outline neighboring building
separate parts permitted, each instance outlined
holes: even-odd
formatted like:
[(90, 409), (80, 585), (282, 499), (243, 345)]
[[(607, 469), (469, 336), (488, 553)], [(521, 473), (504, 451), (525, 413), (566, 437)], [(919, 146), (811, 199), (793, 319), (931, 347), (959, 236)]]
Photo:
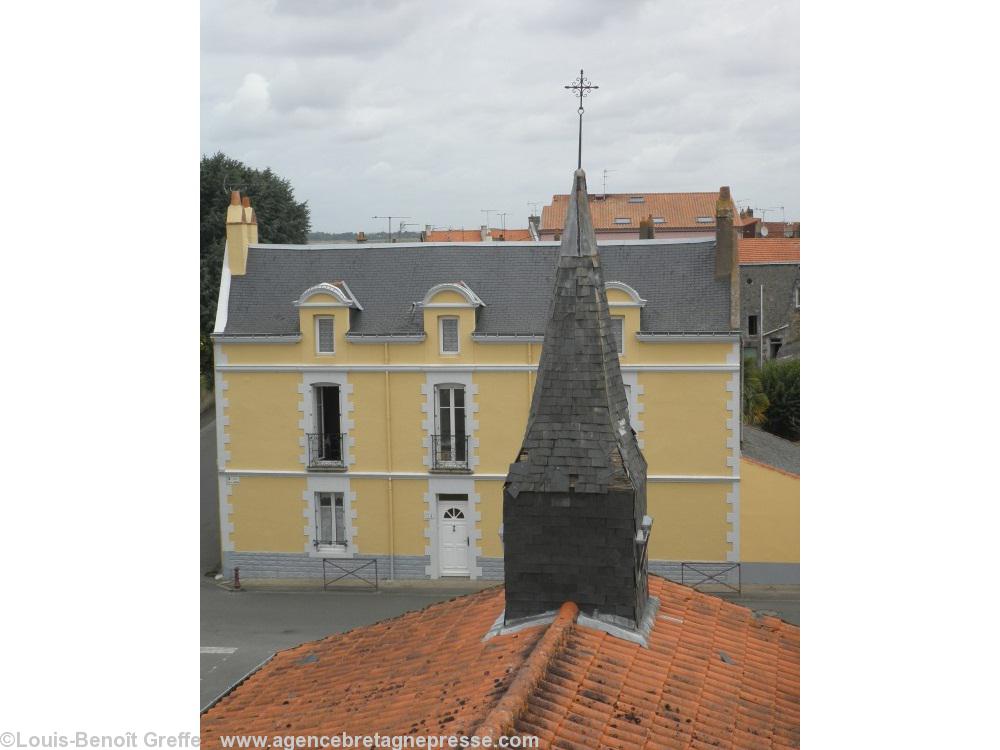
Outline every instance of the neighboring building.
[(800, 307), (799, 238), (769, 238), (739, 239), (741, 287), (741, 329), (745, 356), (760, 362), (775, 358), (798, 357)]
[[(714, 237), (716, 229), (716, 202), (719, 194), (715, 192), (694, 193), (645, 193), (593, 194), (588, 197), (594, 228), (598, 240), (640, 239), (640, 222), (649, 219), (654, 237), (699, 239)], [(559, 239), (563, 230), (569, 195), (554, 195), (552, 203), (543, 207), (539, 231), (541, 240)], [(738, 213), (734, 218), (735, 225), (741, 229), (744, 220)]]
[[(503, 575), (500, 523), (504, 480), (525, 431), (558, 254), (552, 242), (347, 244), (290, 246), (258, 244), (254, 211), (235, 195), (227, 219), (227, 243), (215, 337), (221, 523), (224, 573), (239, 565), (243, 577), (322, 576), (323, 558), (378, 561), (380, 575), (398, 578), (457, 576), (500, 579)], [(620, 362), (633, 426), (648, 463), (648, 514), (665, 519), (649, 542), (650, 571), (676, 576), (683, 561), (747, 562), (741, 552), (739, 460), (740, 384), (739, 298), (732, 202), (726, 190), (719, 201), (719, 235), (686, 242), (673, 239), (599, 244), (608, 296), (621, 347)], [(756, 569), (762, 583), (769, 579), (766, 567)]]
[[(279, 653), (202, 712), (201, 741), (206, 748), (222, 748), (225, 735), (268, 737), (425, 736), (464, 738), (470, 746), (501, 746), (501, 736), (537, 736), (541, 748), (791, 748), (799, 746), (799, 628), (647, 573), (655, 538), (680, 528), (688, 538), (715, 534), (691, 524), (695, 517), (712, 521), (691, 506), (721, 506), (721, 498), (705, 491), (703, 478), (688, 477), (681, 491), (657, 498), (630, 414), (613, 308), (618, 289), (603, 280), (612, 247), (599, 252), (587, 209), (585, 175), (577, 169), (566, 229), (559, 251), (543, 253), (550, 265), (546, 301), (544, 346), (536, 382), (527, 381), (531, 402), (526, 431), (514, 411), (522, 400), (508, 393), (506, 413), (492, 416), (495, 425), (523, 433), (523, 442), (511, 441), (502, 493), (506, 584)], [(646, 424), (647, 437), (676, 437), (691, 450), (722, 435), (697, 431), (715, 426), (725, 381), (707, 377), (695, 393), (667, 377), (653, 386), (688, 398), (673, 404), (669, 419)], [(446, 508), (439, 529), (444, 538), (492, 515), (486, 496), (477, 503), (448, 494), (438, 502)], [(693, 264), (712, 268), (721, 259), (735, 275), (734, 237), (720, 237), (721, 254)], [(685, 362), (704, 341), (662, 344)], [(495, 407), (490, 396), (500, 379), (479, 391), (479, 420)], [(720, 230), (733, 236), (732, 206), (720, 200)], [(736, 414), (730, 413), (728, 444), (739, 454)], [(729, 282), (708, 271), (717, 301)], [(339, 281), (343, 304), (361, 300)], [(687, 255), (688, 248), (655, 248), (660, 255)], [(739, 409), (738, 371), (728, 401)], [(698, 382), (703, 368), (678, 371)], [(727, 312), (721, 304), (714, 312), (725, 325)], [(471, 286), (457, 296), (469, 301)]]
[(799, 522), (800, 514), (799, 473), (799, 445), (752, 426), (742, 425), (742, 440), (740, 525), (745, 534), (742, 552), (746, 559), (757, 562), (744, 565), (745, 572), (754, 577), (752, 566), (762, 563), (767, 566), (769, 576), (775, 583), (799, 583)]
[(530, 227), (522, 229), (512, 228), (489, 228), (484, 225), (476, 230), (454, 229), (431, 229), (429, 225), (421, 234), (420, 241), (431, 243), (454, 242), (466, 243), (473, 242), (506, 241), (529, 241), (538, 239), (532, 232)]
[(762, 221), (760, 217), (755, 217), (753, 210), (748, 208), (740, 211), (742, 230), (741, 236), (747, 238), (768, 238), (772, 239), (789, 238), (800, 238), (800, 222), (774, 222)]

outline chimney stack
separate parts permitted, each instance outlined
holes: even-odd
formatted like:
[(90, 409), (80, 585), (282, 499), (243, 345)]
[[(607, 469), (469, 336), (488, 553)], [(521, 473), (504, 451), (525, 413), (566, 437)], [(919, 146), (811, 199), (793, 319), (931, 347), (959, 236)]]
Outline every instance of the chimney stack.
[(363, 243), (367, 242), (367, 238), (364, 231), (358, 231), (356, 238), (356, 243)]
[(728, 277), (730, 285), (731, 308), (730, 313), (730, 326), (732, 330), (738, 330), (740, 326), (739, 277), (739, 238), (734, 223), (736, 213), (729, 186), (722, 186), (716, 205), (716, 239), (715, 278), (720, 279)]
[(655, 234), (654, 225), (651, 213), (647, 218), (640, 220), (639, 229), (639, 239), (655, 239)]
[(232, 275), (245, 275), (246, 269), (249, 245), (258, 243), (258, 229), (256, 217), (248, 196), (241, 197), (239, 191), (231, 191), (230, 204), (227, 209), (226, 228), (227, 251), (229, 260), (229, 268)]
[(492, 239), (488, 225), (481, 225), (480, 230), (481, 237), (481, 241), (489, 241)]
[(646, 514), (646, 464), (631, 426), (616, 344), (588, 202), (585, 172), (576, 171), (560, 248), (550, 311), (524, 439), (514, 463), (510, 465), (503, 492), (503, 526), (506, 626), (559, 609), (568, 600), (576, 603), (582, 616), (640, 633), (646, 620), (648, 595), (646, 546), (652, 521)]

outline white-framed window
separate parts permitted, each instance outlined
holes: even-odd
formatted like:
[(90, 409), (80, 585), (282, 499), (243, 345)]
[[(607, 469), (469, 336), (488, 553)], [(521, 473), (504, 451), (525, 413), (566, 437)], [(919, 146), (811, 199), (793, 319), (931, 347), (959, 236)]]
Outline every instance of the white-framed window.
[(333, 316), (314, 316), (315, 326), (316, 354), (335, 354), (334, 331), (334, 320)]
[(318, 492), (315, 499), (316, 524), (315, 537), (315, 545), (318, 551), (333, 551), (342, 552), (347, 550), (345, 508), (344, 497), (342, 493)]
[(458, 354), (460, 350), (459, 337), (459, 319), (456, 317), (448, 316), (439, 318), (439, 327), (440, 349), (440, 354)]
[(631, 196), (627, 199), (629, 203), (644, 203), (644, 196)]
[(711, 224), (715, 222), (715, 218), (708, 216), (700, 216), (696, 218), (696, 222), (700, 224)]
[(434, 468), (468, 468), (468, 438), (466, 430), (465, 399), (465, 386), (448, 384), (436, 386), (436, 408), (435, 419), (436, 433), (434, 437)]
[(657, 216), (653, 218), (653, 223), (656, 224), (662, 224), (666, 223), (666, 221), (665, 217), (661, 217)]
[(626, 225), (631, 223), (631, 219), (627, 217), (614, 217), (613, 223), (617, 225)]
[(620, 356), (624, 353), (624, 317), (620, 316), (612, 316), (612, 327), (614, 336), (616, 341), (617, 351)]

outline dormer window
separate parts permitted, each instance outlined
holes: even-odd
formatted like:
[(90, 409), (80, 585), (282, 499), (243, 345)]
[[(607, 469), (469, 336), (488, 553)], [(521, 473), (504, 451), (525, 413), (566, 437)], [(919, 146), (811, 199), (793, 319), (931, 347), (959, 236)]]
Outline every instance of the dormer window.
[(459, 319), (456, 317), (439, 317), (440, 354), (458, 354), (460, 351), (459, 338)]
[(315, 316), (315, 329), (316, 353), (326, 355), (335, 354), (334, 331), (334, 318), (331, 316)]
[(631, 223), (631, 219), (627, 217), (617, 217), (613, 219), (615, 225), (627, 225)]

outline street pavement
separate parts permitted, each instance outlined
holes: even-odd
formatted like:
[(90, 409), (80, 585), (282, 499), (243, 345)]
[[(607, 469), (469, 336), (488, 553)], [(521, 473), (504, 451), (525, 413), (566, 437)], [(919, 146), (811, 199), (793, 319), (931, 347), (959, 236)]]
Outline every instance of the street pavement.
[(208, 580), (203, 580), (201, 586), (201, 682), (200, 706), (204, 707), (243, 677), (276, 651), (423, 608), (435, 602), (451, 599), (462, 592), (441, 588), (386, 591), (323, 591), (319, 582), (316, 589), (229, 591)]
[[(435, 602), (447, 600), (473, 589), (471, 585), (443, 588), (449, 584), (427, 585), (370, 591), (323, 591), (319, 582), (315, 588), (262, 589), (226, 590), (210, 580), (203, 580), (201, 586), (201, 677), (200, 706), (204, 707), (277, 651), (425, 607)], [(766, 614), (774, 613), (792, 624), (799, 624), (799, 602), (797, 597), (767, 592), (730, 600)]]
[(220, 550), (218, 496), (218, 483), (216, 441), (214, 410), (209, 410), (201, 417), (200, 446), (200, 516), (201, 536), (200, 569), (202, 573), (212, 572), (220, 568)]

